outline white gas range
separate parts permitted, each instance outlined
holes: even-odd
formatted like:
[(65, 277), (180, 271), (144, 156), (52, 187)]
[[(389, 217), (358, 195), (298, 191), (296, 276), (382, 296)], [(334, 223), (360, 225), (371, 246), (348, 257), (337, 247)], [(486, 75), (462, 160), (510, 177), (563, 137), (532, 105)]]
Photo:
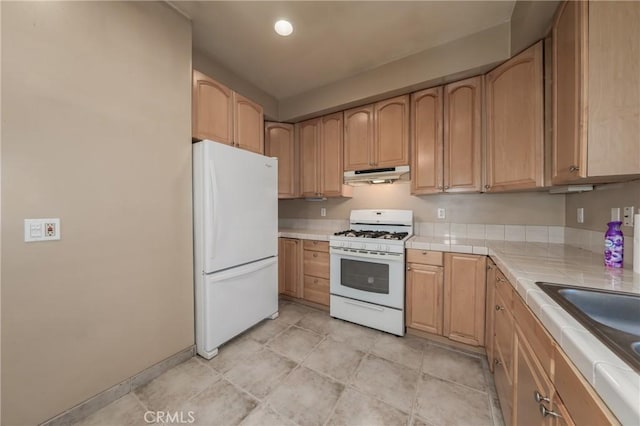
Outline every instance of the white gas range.
[(413, 234), (413, 212), (406, 210), (352, 210), (350, 216), (350, 230), (339, 232), (330, 238), (330, 313), (332, 317), (339, 318), (401, 336), (405, 333), (404, 317), (405, 295), (405, 243)]

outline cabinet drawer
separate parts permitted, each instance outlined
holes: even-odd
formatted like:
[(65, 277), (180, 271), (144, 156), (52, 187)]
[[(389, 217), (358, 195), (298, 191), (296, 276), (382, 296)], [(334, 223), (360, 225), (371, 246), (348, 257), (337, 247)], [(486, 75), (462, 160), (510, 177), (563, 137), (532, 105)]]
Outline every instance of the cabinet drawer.
[(303, 282), (303, 298), (310, 301), (329, 306), (329, 280), (327, 279), (306, 275), (305, 274)]
[(406, 259), (407, 263), (414, 263), (425, 264), (435, 266), (443, 266), (443, 254), (442, 252), (423, 250), (412, 249), (408, 249)]
[(566, 357), (562, 351), (556, 346), (553, 355), (555, 363), (555, 371), (553, 380), (555, 387), (572, 419), (578, 425), (600, 425), (619, 424), (619, 423), (597, 395), (591, 386), (577, 370)]
[(328, 253), (329, 251), (329, 243), (325, 241), (309, 240), (304, 240), (303, 242), (303, 246), (304, 250), (308, 250), (324, 252)]
[(514, 296), (513, 315), (527, 341), (531, 347), (546, 374), (551, 378), (551, 369), (553, 353), (553, 339), (547, 333), (531, 311), (527, 308), (520, 296)]
[(303, 271), (304, 275), (309, 275), (322, 278), (329, 279), (329, 254), (327, 253), (307, 250), (304, 250), (304, 258)]

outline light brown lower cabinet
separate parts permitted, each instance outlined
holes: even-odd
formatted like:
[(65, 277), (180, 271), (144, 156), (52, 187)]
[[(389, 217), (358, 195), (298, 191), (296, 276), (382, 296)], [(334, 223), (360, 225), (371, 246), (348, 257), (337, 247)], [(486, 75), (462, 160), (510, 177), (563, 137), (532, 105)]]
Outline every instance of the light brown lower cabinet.
[(442, 335), (442, 327), (443, 289), (443, 267), (426, 264), (416, 263), (409, 263), (407, 267), (406, 282), (407, 301), (406, 318), (406, 326), (415, 329), (435, 334)]
[(302, 257), (302, 247), (301, 240), (286, 238), (279, 238), (279, 252), (278, 256), (279, 266), (279, 293), (298, 298), (301, 297), (302, 289), (300, 279), (301, 275)]
[(495, 279), (492, 290), (495, 304), (493, 319), (493, 339), (494, 377), (496, 388), (506, 425), (541, 425), (550, 426), (579, 425), (618, 425), (618, 421), (594, 390), (560, 348), (500, 271), (495, 269)]
[(494, 262), (489, 258), (487, 261), (486, 285), (485, 318), (485, 348), (487, 356), (489, 368), (491, 372), (494, 372), (494, 340), (493, 329), (495, 314), (494, 315), (495, 288), (494, 284), (495, 280), (496, 266)]
[(309, 301), (328, 306), (329, 304), (329, 247), (328, 242), (305, 240), (303, 244), (304, 251), (303, 258), (303, 270), (304, 276), (303, 281), (302, 298)]
[(486, 256), (454, 253), (444, 253), (444, 305), (443, 335), (452, 340), (475, 346), (484, 346), (485, 318), (486, 266)]

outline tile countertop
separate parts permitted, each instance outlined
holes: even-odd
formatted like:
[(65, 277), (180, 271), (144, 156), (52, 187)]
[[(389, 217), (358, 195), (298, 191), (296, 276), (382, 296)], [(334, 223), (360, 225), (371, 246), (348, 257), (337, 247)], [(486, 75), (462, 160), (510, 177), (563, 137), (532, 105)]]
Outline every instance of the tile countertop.
[[(407, 241), (406, 248), (414, 249), (489, 255), (509, 280), (523, 299), (587, 380), (623, 424), (640, 425), (640, 376), (537, 286), (535, 282), (540, 281), (635, 293), (640, 294), (640, 275), (627, 268), (620, 270), (606, 270), (602, 264), (602, 255), (562, 244), (483, 240), (477, 239), (451, 239), (447, 238), (414, 236)], [(280, 237), (328, 241), (333, 232), (326, 230), (280, 229)]]

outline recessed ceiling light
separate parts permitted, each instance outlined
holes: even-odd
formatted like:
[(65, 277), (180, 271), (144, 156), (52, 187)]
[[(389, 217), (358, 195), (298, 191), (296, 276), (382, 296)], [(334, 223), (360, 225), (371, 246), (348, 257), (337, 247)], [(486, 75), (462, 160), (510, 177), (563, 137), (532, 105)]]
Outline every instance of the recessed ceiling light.
[(291, 23), (289, 21), (285, 20), (279, 20), (275, 23), (274, 28), (276, 32), (276, 33), (282, 36), (288, 36), (293, 32), (293, 28)]

